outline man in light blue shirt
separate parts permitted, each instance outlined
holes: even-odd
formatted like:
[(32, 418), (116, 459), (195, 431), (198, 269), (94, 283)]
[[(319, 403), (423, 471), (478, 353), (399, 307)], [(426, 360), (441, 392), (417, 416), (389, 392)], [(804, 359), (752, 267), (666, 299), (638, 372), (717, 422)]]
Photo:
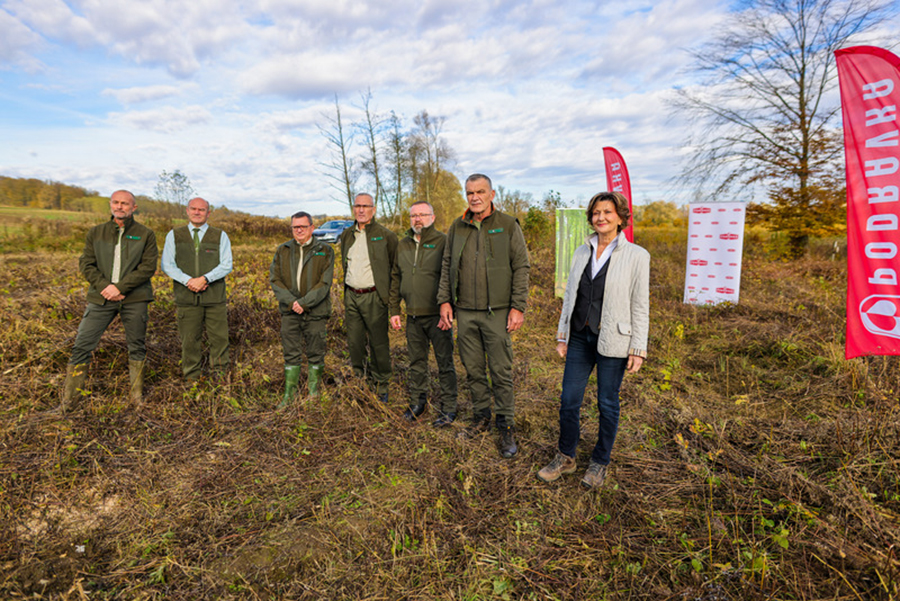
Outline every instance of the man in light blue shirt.
[(189, 224), (175, 228), (167, 233), (162, 258), (162, 270), (173, 279), (173, 289), (177, 312), (178, 329), (182, 344), (182, 368), (185, 379), (191, 381), (199, 379), (202, 373), (202, 356), (201, 339), (204, 328), (210, 348), (210, 368), (219, 375), (223, 375), (229, 365), (229, 349), (225, 278), (234, 268), (230, 240), (225, 232), (206, 223), (211, 211), (208, 201), (198, 197), (190, 200), (187, 209)]

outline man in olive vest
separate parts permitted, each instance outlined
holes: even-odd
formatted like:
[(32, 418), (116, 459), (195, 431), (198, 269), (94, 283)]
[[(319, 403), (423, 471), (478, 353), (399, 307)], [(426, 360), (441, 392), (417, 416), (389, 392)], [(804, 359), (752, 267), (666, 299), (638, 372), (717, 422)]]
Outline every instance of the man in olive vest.
[(72, 354), (69, 361), (60, 410), (64, 412), (79, 395), (79, 390), (83, 389), (88, 365), (103, 333), (116, 316), (120, 317), (124, 328), (128, 350), (131, 400), (136, 403), (142, 402), (143, 383), (146, 351), (145, 341), (149, 302), (153, 300), (151, 279), (156, 270), (158, 251), (154, 232), (145, 226), (136, 222), (132, 216), (137, 208), (134, 195), (124, 189), (113, 193), (110, 198), (111, 220), (91, 228), (86, 236), (85, 247), (79, 261), (79, 269), (90, 285), (87, 296), (88, 304), (78, 330)]
[(202, 374), (202, 353), (201, 340), (204, 329), (209, 343), (209, 360), (211, 369), (220, 375), (226, 373), (229, 363), (229, 348), (225, 277), (232, 271), (233, 261), (230, 240), (225, 232), (207, 223), (211, 207), (205, 199), (197, 197), (190, 200), (187, 207), (188, 224), (171, 230), (166, 237), (162, 258), (161, 268), (173, 281), (173, 289), (176, 306), (178, 329), (182, 345), (182, 371), (186, 381), (197, 381)]
[(512, 366), (513, 358), (510, 334), (522, 327), (528, 296), (530, 262), (522, 230), (516, 218), (500, 212), (492, 205), (495, 194), (490, 179), (482, 174), (472, 174), (467, 179), (465, 185), (468, 208), (464, 215), (455, 220), (448, 231), (437, 301), (440, 306), (441, 328), (449, 328), (455, 313), (458, 320), (457, 343), (461, 360), (466, 370), (473, 406), (473, 422), (470, 432), (485, 430), (490, 427), (493, 394), (496, 423), (500, 436), (500, 453), (503, 458), (513, 458), (518, 451), (514, 435), (514, 396), (512, 382)]
[(436, 300), (441, 274), (443, 254), (447, 236), (434, 228), (435, 217), (432, 205), (424, 200), (412, 204), (410, 208), (410, 228), (404, 238), (399, 241), (390, 298), (391, 326), (396, 330), (401, 329), (400, 304), (401, 297), (406, 306), (407, 345), (409, 358), (408, 385), (410, 397), (409, 406), (403, 417), (409, 421), (415, 420), (426, 410), (427, 394), (431, 387), (428, 375), (428, 350), (432, 345), (439, 372), (439, 402), (435, 403), (439, 413), (433, 423), (433, 427), (446, 427), (455, 420), (457, 408), (457, 378), (454, 364), (452, 329), (440, 327), (439, 305)]
[(397, 235), (374, 220), (376, 209), (374, 199), (370, 194), (363, 193), (356, 196), (354, 202), (354, 225), (344, 230), (340, 237), (344, 284), (345, 323), (350, 360), (354, 372), (359, 378), (366, 374), (374, 384), (380, 401), (387, 403), (389, 395), (389, 386), (392, 373), (388, 330), (389, 326), (389, 300), (393, 267), (395, 263), (398, 240)]
[(319, 396), (319, 384), (324, 366), (326, 346), (326, 325), (332, 309), (330, 292), (333, 278), (334, 252), (331, 246), (313, 237), (314, 225), (312, 218), (307, 212), (299, 211), (290, 218), (293, 238), (277, 248), (270, 267), (270, 284), (278, 301), (281, 318), (281, 335), (285, 367), (285, 392), (279, 408), (283, 408), (297, 397), (303, 353), (306, 353), (308, 364), (308, 394), (314, 398)]

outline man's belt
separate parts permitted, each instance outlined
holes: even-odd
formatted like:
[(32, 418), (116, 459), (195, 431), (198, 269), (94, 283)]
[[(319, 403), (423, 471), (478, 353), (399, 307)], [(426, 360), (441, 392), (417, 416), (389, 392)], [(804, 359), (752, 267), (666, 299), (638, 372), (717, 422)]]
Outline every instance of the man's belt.
[(376, 291), (377, 289), (376, 287), (372, 287), (361, 289), (356, 289), (349, 286), (346, 286), (348, 290), (354, 293), (359, 295), (371, 293)]

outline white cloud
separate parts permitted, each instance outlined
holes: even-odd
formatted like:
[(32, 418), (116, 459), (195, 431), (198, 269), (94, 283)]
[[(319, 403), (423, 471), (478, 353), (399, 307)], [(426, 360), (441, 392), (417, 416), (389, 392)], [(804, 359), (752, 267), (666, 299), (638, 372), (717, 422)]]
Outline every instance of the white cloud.
[(88, 19), (74, 13), (68, 5), (61, 0), (11, 0), (6, 3), (6, 10), (20, 19), (38, 34), (51, 41), (57, 41), (83, 48), (96, 43), (96, 32)]
[(37, 49), (41, 41), (31, 30), (12, 15), (5, 11), (0, 9), (0, 54), (0, 69), (7, 68), (13, 65), (18, 65), (30, 72), (38, 71), (43, 67), (41, 62), (28, 53)]
[(181, 90), (179, 87), (170, 85), (150, 85), (152, 86), (135, 87), (115, 89), (108, 88), (103, 90), (101, 94), (114, 97), (121, 103), (127, 105), (136, 104), (175, 96), (180, 94)]
[(116, 126), (122, 126), (136, 129), (170, 134), (183, 133), (187, 128), (208, 123), (212, 120), (212, 114), (204, 106), (191, 106), (180, 108), (168, 106), (144, 111), (134, 111), (118, 113), (111, 113), (108, 118), (109, 122)]

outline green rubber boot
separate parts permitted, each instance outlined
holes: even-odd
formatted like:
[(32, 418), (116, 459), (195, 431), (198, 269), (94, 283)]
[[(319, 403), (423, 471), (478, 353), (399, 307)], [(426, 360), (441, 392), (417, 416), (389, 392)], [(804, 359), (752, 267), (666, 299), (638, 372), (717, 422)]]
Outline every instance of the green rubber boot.
[(286, 365), (285, 368), (285, 390), (283, 398), (277, 409), (283, 409), (297, 397), (299, 379), (302, 367)]
[(71, 407), (73, 403), (80, 395), (78, 391), (84, 388), (88, 364), (84, 363), (75, 365), (71, 364), (67, 365), (67, 370), (66, 379), (64, 384), (62, 401), (58, 409), (60, 413), (64, 413)]
[(130, 399), (135, 405), (140, 406), (143, 401), (143, 388), (145, 373), (145, 360), (129, 360)]
[(324, 367), (321, 363), (317, 365), (310, 365), (308, 373), (308, 389), (310, 397), (316, 399), (320, 397), (320, 394), (318, 388), (320, 380)]

